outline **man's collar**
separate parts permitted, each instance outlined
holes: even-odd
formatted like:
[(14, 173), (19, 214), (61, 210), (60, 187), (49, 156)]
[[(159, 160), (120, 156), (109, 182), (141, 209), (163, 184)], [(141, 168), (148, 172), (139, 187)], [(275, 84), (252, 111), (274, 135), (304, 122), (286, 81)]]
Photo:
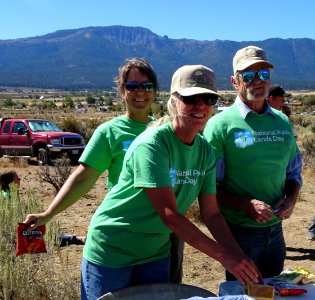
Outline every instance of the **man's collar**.
[[(245, 119), (249, 112), (253, 112), (253, 110), (246, 105), (241, 99), (239, 96), (237, 96), (235, 101), (235, 105), (236, 105), (240, 113), (242, 118)], [(263, 113), (264, 114), (270, 114), (274, 116), (275, 115), (270, 106), (265, 100), (266, 109), (265, 110)]]

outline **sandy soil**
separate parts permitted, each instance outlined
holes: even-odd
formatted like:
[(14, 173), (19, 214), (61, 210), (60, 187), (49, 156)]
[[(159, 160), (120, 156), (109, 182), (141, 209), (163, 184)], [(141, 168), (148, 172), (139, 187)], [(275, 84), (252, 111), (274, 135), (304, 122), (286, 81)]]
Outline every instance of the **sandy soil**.
[[(304, 184), (294, 213), (290, 219), (284, 221), (284, 230), (287, 247), (287, 257), (285, 263), (285, 267), (291, 269), (302, 266), (315, 273), (315, 241), (307, 240), (307, 228), (311, 225), (315, 213), (314, 202), (315, 175), (308, 172), (304, 174)], [(224, 281), (224, 268), (216, 261), (207, 257), (198, 251), (187, 245), (185, 249), (184, 264), (184, 272), (183, 283), (193, 285), (207, 289), (217, 294), (219, 284)], [(105, 175), (101, 175), (94, 188), (84, 197), (71, 207), (57, 217), (64, 233), (73, 233), (79, 235), (85, 235), (92, 214), (104, 197), (106, 193), (105, 184)], [(40, 184), (38, 178), (39, 167), (33, 164), (26, 164), (12, 165), (7, 159), (1, 158), (0, 163), (1, 170), (14, 168), (18, 173), (22, 180), (21, 187), (21, 193), (25, 193), (29, 189), (33, 189), (46, 206), (51, 202), (54, 196), (54, 188), (46, 184)], [(82, 246), (72, 245), (61, 249), (61, 253), (67, 257), (69, 272), (69, 276), (79, 283), (81, 255), (82, 251)], [(198, 225), (203, 230), (205, 230), (202, 226)]]

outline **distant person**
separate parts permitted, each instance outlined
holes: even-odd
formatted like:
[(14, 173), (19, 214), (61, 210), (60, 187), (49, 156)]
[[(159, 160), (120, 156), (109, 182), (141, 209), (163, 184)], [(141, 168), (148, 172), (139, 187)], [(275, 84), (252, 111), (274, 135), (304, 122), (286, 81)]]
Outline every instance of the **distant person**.
[[(255, 46), (248, 46), (237, 51), (233, 59), (233, 75), (231, 81), (238, 94), (233, 105), (210, 119), (205, 128), (204, 135), (214, 149), (216, 155), (218, 188), (217, 196), (220, 208), (228, 223), (230, 230), (244, 252), (252, 258), (264, 278), (273, 277), (280, 274), (283, 270), (286, 253), (286, 247), (282, 227), (282, 221), (288, 219), (292, 215), (302, 183), (301, 173), (302, 169), (302, 159), (289, 120), (279, 111), (271, 108), (265, 100), (268, 95), (270, 83), (270, 75), (273, 65), (268, 61), (264, 50)], [(227, 280), (233, 280), (236, 278), (227, 272)]]
[(284, 89), (279, 85), (271, 85), (269, 89), (267, 98), (266, 98), (269, 105), (274, 108), (281, 111), (285, 114), (290, 118), (290, 117), (292, 113), (291, 108), (287, 105), (285, 103), (285, 97), (290, 97), (291, 95), (290, 93), (286, 93)]
[(315, 217), (314, 215), (313, 223), (309, 228), (308, 230), (309, 236), (308, 238), (311, 240), (315, 240)]
[[(199, 133), (211, 115), (213, 106), (217, 100), (216, 77), (212, 70), (201, 65), (192, 65), (179, 68), (172, 76), (171, 93), (167, 106), (172, 120), (163, 125), (147, 129), (135, 139), (126, 152), (122, 170), (117, 184), (110, 190), (92, 218), (84, 247), (81, 271), (81, 299), (96, 299), (108, 292), (135, 285), (154, 283), (169, 283), (170, 232), (175, 232), (180, 238), (208, 256), (217, 260), (243, 283), (259, 282), (260, 275), (252, 261), (244, 255), (230, 233), (216, 203), (215, 158), (211, 147)], [(44, 213), (28, 215), (25, 222), (34, 227), (47, 223), (53, 216), (69, 207), (56, 199)], [(214, 238), (210, 238), (197, 228), (184, 214), (198, 196), (201, 214), (205, 224), (211, 232)], [(145, 81), (142, 77), (139, 81)], [(84, 180), (81, 185), (85, 185)]]
[(17, 184), (19, 187), (20, 183), (20, 179), (16, 172), (12, 170), (8, 170), (10, 171), (5, 171), (0, 174), (0, 186), (1, 194), (5, 199), (9, 199), (10, 197), (10, 185), (13, 183)]

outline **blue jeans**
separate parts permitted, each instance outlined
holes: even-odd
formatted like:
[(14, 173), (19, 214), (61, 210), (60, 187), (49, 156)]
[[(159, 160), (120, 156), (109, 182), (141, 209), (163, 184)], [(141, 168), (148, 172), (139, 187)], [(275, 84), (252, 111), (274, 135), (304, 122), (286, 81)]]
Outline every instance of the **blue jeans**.
[(119, 289), (129, 287), (135, 285), (157, 283), (165, 283), (169, 282), (169, 258), (159, 260), (147, 263), (120, 268), (107, 268), (90, 262), (83, 258), (81, 266), (81, 300), (94, 300), (109, 292)]
[[(282, 223), (280, 222), (270, 227), (260, 228), (246, 227), (228, 223), (232, 234), (240, 246), (244, 253), (248, 255), (252, 259), (264, 278), (274, 277), (278, 275), (283, 271), (286, 254), (286, 248), (282, 228)], [(226, 275), (226, 280), (237, 280), (231, 273), (227, 272)]]
[(182, 283), (183, 267), (183, 259), (184, 245), (184, 241), (179, 238), (176, 234), (172, 232), (170, 235), (171, 246), (170, 253), (170, 282), (173, 283), (177, 284)]

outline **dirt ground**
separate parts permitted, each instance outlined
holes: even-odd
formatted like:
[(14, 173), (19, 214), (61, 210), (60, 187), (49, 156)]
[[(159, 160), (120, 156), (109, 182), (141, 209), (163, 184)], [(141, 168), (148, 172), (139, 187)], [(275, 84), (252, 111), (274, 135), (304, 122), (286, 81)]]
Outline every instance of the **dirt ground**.
[[(304, 172), (304, 185), (301, 191), (299, 200), (296, 206), (294, 213), (291, 218), (284, 221), (284, 230), (287, 247), (287, 257), (285, 263), (285, 267), (291, 269), (302, 266), (315, 273), (315, 242), (307, 239), (308, 236), (307, 229), (312, 222), (315, 212), (314, 200), (315, 184), (315, 173)], [(220, 283), (224, 281), (224, 269), (218, 262), (208, 257), (186, 244), (184, 259), (184, 272), (183, 283), (193, 285), (207, 289), (214, 293), (218, 294), (218, 287)], [(105, 175), (101, 175), (94, 188), (85, 196), (71, 207), (57, 217), (64, 233), (73, 233), (79, 235), (85, 235), (91, 217), (94, 211), (106, 194), (105, 183)], [(0, 166), (1, 170), (8, 169), (15, 169), (21, 178), (21, 194), (30, 189), (34, 190), (38, 197), (47, 206), (52, 200), (54, 196), (54, 191), (53, 187), (46, 184), (40, 184), (38, 178), (39, 167), (34, 164), (28, 164), (12, 165), (8, 159), (2, 158), (0, 161)], [(61, 253), (67, 257), (69, 272), (69, 276), (79, 283), (81, 255), (83, 246), (76, 245), (72, 245), (67, 247), (62, 248)], [(201, 230), (206, 230), (202, 226)]]

